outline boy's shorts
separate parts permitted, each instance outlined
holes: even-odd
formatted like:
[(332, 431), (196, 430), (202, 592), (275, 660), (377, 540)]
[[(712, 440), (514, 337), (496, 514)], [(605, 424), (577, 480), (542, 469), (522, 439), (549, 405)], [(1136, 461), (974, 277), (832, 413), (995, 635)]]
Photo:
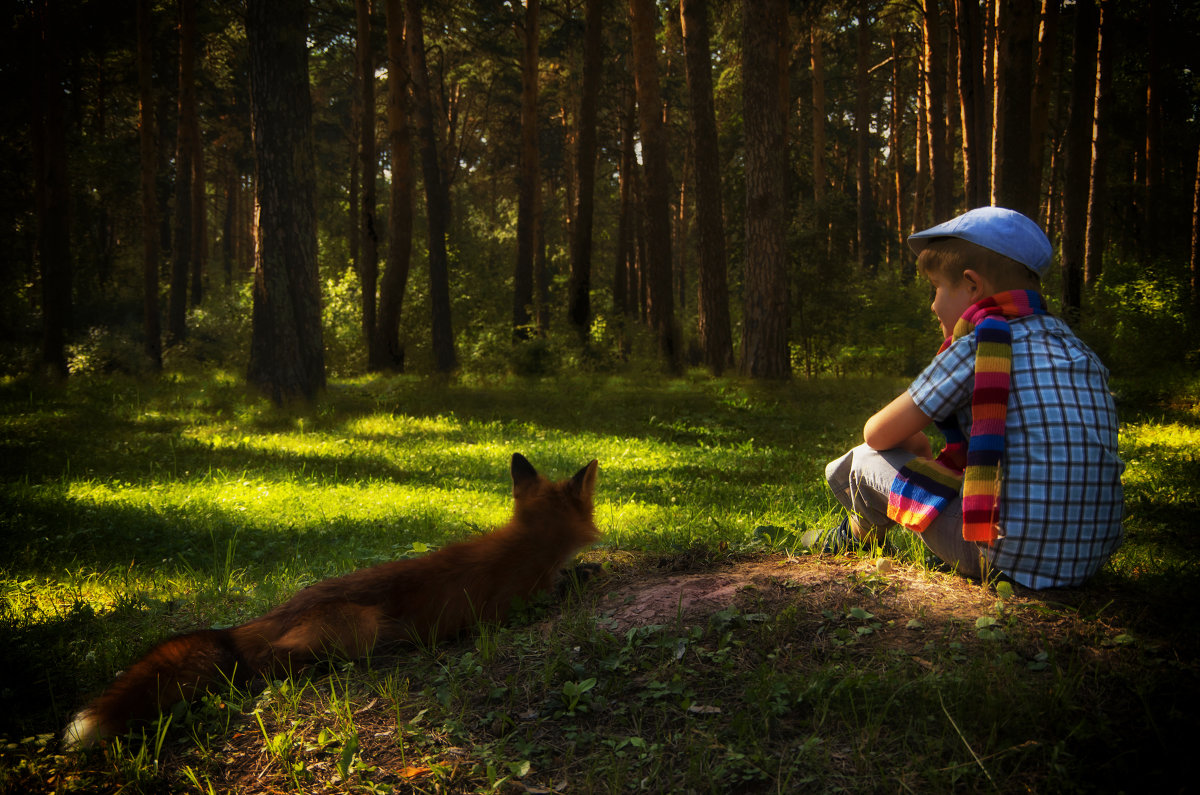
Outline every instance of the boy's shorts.
[[(874, 528), (885, 530), (895, 524), (886, 516), (891, 485), (899, 469), (916, 456), (903, 449), (877, 451), (862, 443), (826, 466), (825, 476), (836, 498), (856, 520), (862, 529)], [(988, 561), (988, 545), (965, 541), (962, 536), (962, 504), (959, 498), (945, 508), (923, 533), (916, 533), (932, 553), (965, 576), (981, 578)]]

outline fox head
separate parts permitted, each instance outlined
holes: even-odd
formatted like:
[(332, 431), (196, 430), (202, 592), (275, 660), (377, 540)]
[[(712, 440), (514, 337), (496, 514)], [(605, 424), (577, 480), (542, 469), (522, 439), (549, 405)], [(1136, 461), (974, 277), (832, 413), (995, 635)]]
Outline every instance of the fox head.
[(598, 460), (593, 460), (581, 469), (571, 479), (553, 482), (540, 475), (525, 457), (519, 453), (513, 453), (510, 470), (513, 483), (516, 517), (518, 521), (554, 522), (563, 526), (578, 545), (590, 543), (600, 536), (593, 522), (593, 497), (598, 471)]

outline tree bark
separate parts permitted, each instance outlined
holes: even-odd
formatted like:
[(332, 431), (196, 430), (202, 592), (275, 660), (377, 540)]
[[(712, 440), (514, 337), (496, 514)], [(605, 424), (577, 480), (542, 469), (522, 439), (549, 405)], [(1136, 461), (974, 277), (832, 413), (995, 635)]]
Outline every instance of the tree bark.
[(227, 289), (233, 282), (234, 264), (238, 256), (238, 231), (240, 180), (237, 167), (230, 152), (226, 152), (224, 187), (225, 208), (222, 223), (222, 260), (224, 283)]
[(372, 0), (355, 0), (356, 83), (359, 93), (358, 156), (361, 187), (359, 224), (360, 245), (356, 268), (360, 279), (363, 340), (367, 350), (368, 369), (379, 370), (382, 357), (377, 347), (378, 235), (376, 214), (377, 208), (377, 179), (375, 77), (375, 62), (372, 44)]
[(208, 230), (207, 211), (206, 174), (203, 149), (203, 141), (197, 115), (194, 110), (191, 121), (195, 129), (190, 137), (193, 148), (191, 161), (192, 169), (190, 210), (191, 210), (191, 289), (189, 297), (189, 305), (195, 307), (200, 306), (203, 300), (208, 250), (207, 241)]
[(386, 266), (380, 286), (379, 312), (375, 350), (379, 353), (378, 368), (401, 373), (405, 365), (405, 350), (398, 334), (411, 260), (413, 213), (412, 189), (413, 185), (412, 147), (409, 129), (408, 87), (409, 79), (402, 0), (385, 0), (388, 50), (388, 131), (391, 153), (391, 178), (388, 252)]
[(1042, 177), (1045, 167), (1049, 121), (1050, 98), (1054, 81), (1056, 56), (1058, 49), (1058, 28), (1060, 0), (1042, 0), (1042, 17), (1039, 36), (1038, 59), (1034, 82), (1030, 114), (1030, 175), (1033, 182), (1031, 186), (1039, 209), (1038, 214), (1030, 217), (1038, 221), (1042, 216), (1040, 208), (1042, 200)]
[(599, 92), (603, 68), (602, 53), (603, 31), (603, 0), (585, 0), (584, 58), (576, 164), (578, 182), (571, 247), (571, 274), (568, 289), (568, 318), (582, 338), (586, 338), (591, 322), (591, 308), (590, 299), (596, 157), (596, 128)]
[(278, 404), (314, 399), (325, 383), (315, 216), (315, 178), (307, 54), (308, 0), (247, 0), (246, 14), (252, 113), (252, 134), (255, 152), (257, 209), (254, 299), (248, 380)]
[(168, 313), (168, 342), (175, 345), (187, 337), (186, 318), (188, 285), (194, 250), (193, 239), (193, 191), (195, 143), (194, 138), (197, 134), (195, 87), (195, 0), (178, 0), (179, 27), (178, 117), (176, 147), (174, 228), (174, 238), (172, 248), (172, 266)]
[(698, 293), (698, 330), (705, 363), (713, 375), (718, 376), (734, 365), (730, 322), (724, 223), (721, 188), (721, 167), (713, 98), (707, 0), (682, 0), (680, 9), (690, 110), (690, 121), (693, 147), (699, 252)]
[(1151, 260), (1160, 253), (1162, 246), (1161, 208), (1165, 207), (1166, 201), (1160, 194), (1163, 188), (1163, 174), (1161, 158), (1162, 148), (1162, 88), (1161, 43), (1163, 39), (1163, 3), (1151, 3), (1146, 6), (1148, 32), (1147, 53), (1147, 79), (1145, 113), (1146, 122), (1143, 170), (1142, 234), (1141, 238), (1144, 243), (1144, 256)]
[(869, 62), (871, 41), (870, 34), (870, 10), (868, 0), (859, 0), (856, 12), (857, 25), (856, 38), (855, 118), (856, 162), (857, 229), (858, 262), (861, 272), (873, 277), (877, 270), (879, 254), (878, 249), (879, 234), (872, 183), (872, 150), (870, 129), (872, 100), (870, 87)]
[(784, 133), (784, 110), (778, 85), (779, 22), (783, 9), (781, 0), (764, 0), (743, 4), (743, 108), (745, 124), (746, 185), (746, 251), (742, 350), (740, 370), (742, 374), (758, 378), (786, 378), (791, 374), (787, 343), (788, 321), (787, 259), (784, 244), (784, 214), (783, 176), (786, 166), (782, 144)]
[(826, 142), (825, 125), (826, 111), (824, 81), (824, 62), (822, 46), (823, 33), (817, 21), (810, 27), (812, 86), (813, 130), (812, 136), (813, 144), (812, 158), (813, 190), (814, 202), (819, 208), (823, 201), (827, 179), (825, 171), (825, 152)]
[(153, 68), (151, 17), (151, 0), (137, 0), (139, 115), (140, 179), (142, 220), (143, 294), (143, 350), (156, 373), (162, 369), (162, 334), (159, 301), (159, 251), (156, 184), (157, 170), (157, 140), (154, 119), (153, 86), (152, 82)]
[(613, 282), (613, 312), (619, 316), (632, 315), (635, 304), (631, 283), (636, 256), (635, 223), (636, 201), (633, 187), (636, 164), (635, 160), (634, 131), (635, 102), (634, 93), (625, 82), (620, 120), (621, 136), (621, 154), (619, 164), (619, 178), (618, 195), (619, 211), (616, 253)]
[(38, 252), (42, 290), (42, 317), (43, 325), (41, 366), (49, 375), (64, 378), (68, 372), (65, 347), (67, 334), (72, 320), (72, 267), (70, 245), (70, 196), (67, 164), (66, 125), (62, 76), (63, 52), (60, 41), (61, 9), (57, 0), (38, 0), (35, 9), (39, 35), (35, 46), (35, 78), (33, 88), (33, 123), (31, 127), (31, 145), (34, 162)]
[[(655, 41), (656, 6), (653, 0), (630, 0), (630, 20), (639, 124), (641, 135), (644, 182), (646, 265), (649, 322), (658, 339), (660, 354), (669, 371), (679, 371), (681, 364), (681, 353), (675, 325), (671, 268), (670, 181), (666, 130), (663, 121), (663, 103), (658, 75), (657, 48)], [(776, 88), (772, 75), (771, 88)]]
[(968, 210), (988, 204), (990, 194), (989, 172), (985, 167), (985, 150), (990, 150), (990, 120), (985, 113), (985, 88), (983, 82), (983, 31), (978, 0), (955, 0), (955, 21), (959, 53), (959, 97), (962, 128), (962, 150), (964, 166), (964, 189)]
[(897, 258), (901, 263), (901, 275), (905, 281), (910, 280), (915, 273), (915, 262), (905, 245), (906, 232), (904, 162), (903, 126), (904, 108), (909, 99), (902, 88), (902, 75), (905, 67), (902, 58), (901, 33), (895, 28), (890, 37), (892, 57), (892, 96), (890, 104), (891, 117), (889, 127), (889, 161), (891, 181), (891, 217), (896, 223), (889, 242), (889, 257), (894, 246)]
[(514, 340), (526, 339), (530, 336), (531, 308), (534, 304), (534, 264), (536, 241), (536, 223), (537, 195), (540, 189), (538, 106), (538, 74), (539, 0), (527, 0), (524, 19), (517, 22), (517, 31), (522, 43), (521, 68), (521, 144), (517, 183), (518, 202), (516, 240), (517, 246), (514, 282), (513, 323)]
[(1093, 286), (1102, 274), (1106, 235), (1106, 224), (1108, 208), (1107, 172), (1110, 155), (1110, 138), (1108, 130), (1111, 116), (1113, 69), (1113, 40), (1115, 35), (1111, 5), (1102, 5), (1100, 9), (1099, 45), (1093, 119), (1092, 146), (1085, 257), (1084, 262), (1084, 284)]
[(920, 73), (918, 82), (917, 95), (915, 150), (914, 200), (911, 227), (913, 232), (929, 227), (929, 182), (930, 162), (928, 124), (928, 81), (925, 71), (924, 56), (920, 60)]
[(1061, 245), (1063, 274), (1062, 307), (1065, 318), (1072, 323), (1079, 319), (1082, 300), (1082, 279), (1086, 240), (1088, 189), (1092, 155), (1091, 136), (1093, 125), (1099, 17), (1095, 0), (1077, 0), (1074, 45), (1074, 71), (1072, 77), (1069, 118), (1065, 141), (1066, 159), (1064, 171)]
[(929, 143), (929, 177), (933, 198), (932, 206), (935, 223), (947, 220), (952, 213), (953, 182), (954, 178), (951, 159), (946, 144), (946, 113), (945, 108), (946, 80), (944, 28), (943, 15), (938, 0), (922, 0), (924, 32), (924, 61), (925, 67), (927, 116), (926, 131)]
[(1010, 208), (1033, 218), (1037, 212), (1037, 188), (1030, 170), (1029, 122), (1030, 100), (1033, 90), (1033, 45), (1037, 19), (1033, 5), (1027, 0), (1000, 0), (998, 32), (998, 69), (994, 118), (995, 136), (993, 144), (993, 204)]
[(448, 187), (440, 162), (434, 126), (433, 107), (424, 40), (420, 0), (405, 0), (406, 22), (406, 39), (413, 90), (415, 117), (426, 197), (428, 233), (432, 347), (437, 371), (444, 373), (452, 372), (457, 366), (452, 328), (449, 289), (449, 268), (446, 242), (450, 211)]
[(1200, 148), (1198, 146), (1193, 198), (1192, 225), (1190, 255), (1190, 278), (1191, 306), (1193, 319), (1200, 319)]

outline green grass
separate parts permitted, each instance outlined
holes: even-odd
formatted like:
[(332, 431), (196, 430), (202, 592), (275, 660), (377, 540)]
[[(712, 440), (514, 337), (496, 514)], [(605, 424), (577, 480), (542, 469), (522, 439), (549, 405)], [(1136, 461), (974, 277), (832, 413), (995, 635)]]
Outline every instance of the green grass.
[[(888, 576), (854, 558), (799, 557), (779, 584), (742, 589), (735, 604), (700, 620), (685, 614), (644, 627), (616, 627), (617, 595), (675, 573), (729, 570), (729, 563), (791, 552), (800, 530), (829, 522), (836, 509), (820, 475), (826, 462), (857, 440), (863, 419), (904, 385), (897, 380), (826, 380), (773, 386), (705, 378), (440, 381), (402, 377), (339, 381), (308, 411), (281, 411), (248, 394), (233, 375), (167, 377), (163, 382), (80, 380), (59, 391), (21, 380), (0, 388), (0, 789), (135, 791), (493, 791), (518, 786), (575, 791), (941, 791), (946, 789), (1064, 791), (1181, 784), (1183, 738), (1198, 705), (1196, 622), (1200, 413), (1194, 400), (1137, 398), (1123, 407), (1122, 452), (1127, 461), (1127, 543), (1091, 586), (1075, 591), (1010, 596), (925, 569), (919, 545), (902, 538), (886, 551), (900, 571)], [(175, 632), (243, 622), (318, 579), (440, 545), (501, 524), (510, 513), (508, 458), (516, 450), (552, 477), (566, 477), (593, 457), (601, 461), (596, 516), (604, 540), (584, 556), (608, 569), (562, 606), (537, 604), (511, 622), (436, 649), (380, 650), (370, 660), (331, 663), (248, 693), (217, 693), (173, 715), (166, 729), (77, 758), (59, 755), (53, 737), (76, 709), (149, 645)]]

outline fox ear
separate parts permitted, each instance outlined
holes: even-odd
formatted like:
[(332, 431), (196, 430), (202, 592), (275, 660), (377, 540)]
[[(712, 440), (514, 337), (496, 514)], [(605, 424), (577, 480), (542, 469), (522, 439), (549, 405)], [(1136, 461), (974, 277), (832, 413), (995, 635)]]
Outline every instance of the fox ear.
[(532, 481), (536, 481), (539, 476), (537, 472), (527, 459), (519, 453), (514, 453), (511, 460), (510, 472), (513, 483), (514, 496), (518, 496), (524, 487)]
[(583, 499), (590, 502), (593, 495), (596, 483), (598, 471), (598, 461), (594, 459), (591, 462), (574, 475), (571, 482), (571, 486), (578, 494)]

